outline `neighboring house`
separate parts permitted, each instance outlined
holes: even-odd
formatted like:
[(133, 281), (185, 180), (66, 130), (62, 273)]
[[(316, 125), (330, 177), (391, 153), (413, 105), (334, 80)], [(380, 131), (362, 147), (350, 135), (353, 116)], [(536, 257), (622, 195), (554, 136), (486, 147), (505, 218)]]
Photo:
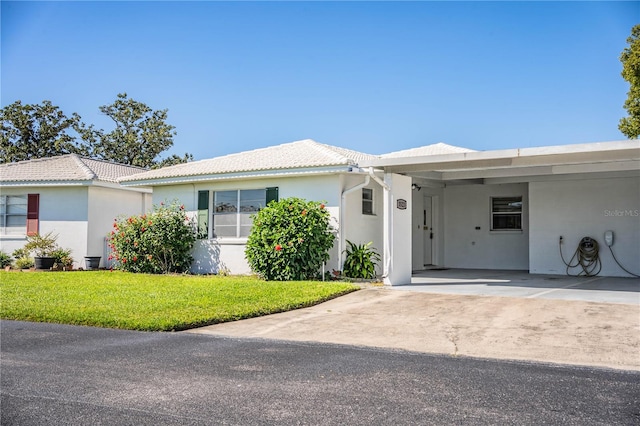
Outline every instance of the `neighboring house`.
[(57, 243), (60, 247), (71, 249), (75, 267), (84, 267), (84, 256), (102, 256), (101, 265), (105, 265), (105, 238), (117, 216), (123, 214), (130, 215), (143, 213), (151, 207), (151, 189), (143, 187), (125, 188), (117, 183), (118, 178), (142, 172), (146, 169), (85, 158), (74, 154), (10, 163), (0, 164), (0, 247), (8, 255), (25, 244), (27, 235), (52, 232), (58, 235)]
[(192, 271), (202, 273), (213, 273), (224, 269), (236, 273), (249, 273), (244, 254), (246, 239), (251, 227), (251, 215), (272, 199), (294, 197), (326, 202), (333, 217), (337, 238), (327, 269), (341, 269), (345, 239), (359, 244), (371, 241), (384, 257), (379, 271), (388, 285), (410, 283), (412, 271), (433, 267), (528, 270), (532, 273), (565, 274), (565, 267), (560, 257), (558, 237), (563, 236), (563, 252), (568, 261), (583, 236), (594, 237), (601, 245), (602, 275), (629, 276), (615, 264), (603, 238), (604, 231), (614, 231), (614, 251), (619, 261), (634, 273), (640, 272), (640, 141), (627, 141), (478, 152), (444, 144), (438, 144), (376, 156), (304, 140), (286, 144), (153, 170), (119, 179), (124, 187), (153, 187), (153, 203), (178, 198), (206, 230), (197, 244)]

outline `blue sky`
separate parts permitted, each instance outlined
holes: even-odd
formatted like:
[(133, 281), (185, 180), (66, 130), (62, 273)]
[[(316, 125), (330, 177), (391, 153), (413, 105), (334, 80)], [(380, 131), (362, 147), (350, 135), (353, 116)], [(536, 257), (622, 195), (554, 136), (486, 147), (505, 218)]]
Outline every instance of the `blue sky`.
[(111, 125), (97, 107), (113, 102), (121, 91), (155, 109), (168, 109), (168, 122), (177, 128), (172, 153), (191, 152), (197, 160), (306, 138), (375, 154), (440, 142), (482, 150), (591, 142), (625, 139), (617, 128), (629, 84), (621, 78), (619, 56), (634, 25), (640, 22), (640, 2), (116, 2), (1, 2), (1, 105), (15, 102), (36, 103), (49, 99), (66, 113), (78, 112), (84, 120), (110, 131)]

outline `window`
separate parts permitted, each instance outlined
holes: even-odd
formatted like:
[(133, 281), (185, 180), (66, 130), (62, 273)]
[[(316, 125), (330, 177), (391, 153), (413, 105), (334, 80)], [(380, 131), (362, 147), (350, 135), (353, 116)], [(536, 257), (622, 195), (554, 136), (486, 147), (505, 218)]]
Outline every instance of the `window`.
[(20, 195), (10, 196), (4, 195), (0, 197), (0, 232), (5, 235), (25, 235), (27, 232), (27, 219), (28, 195)]
[(491, 197), (491, 230), (522, 230), (522, 196), (518, 197)]
[(362, 188), (362, 214), (370, 215), (374, 215), (373, 202), (373, 189), (367, 188)]
[(213, 238), (245, 238), (249, 236), (253, 222), (252, 215), (256, 213), (270, 202), (278, 199), (278, 188), (269, 188), (265, 189), (220, 191), (214, 192), (213, 225)]

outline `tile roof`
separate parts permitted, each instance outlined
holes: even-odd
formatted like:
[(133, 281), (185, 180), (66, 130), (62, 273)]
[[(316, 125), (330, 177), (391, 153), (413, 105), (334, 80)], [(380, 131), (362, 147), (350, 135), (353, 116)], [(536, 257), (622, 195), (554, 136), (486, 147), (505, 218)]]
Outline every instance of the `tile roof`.
[(376, 160), (377, 156), (367, 154), (338, 147), (322, 144), (310, 139), (306, 139), (274, 146), (237, 153), (214, 158), (190, 162), (148, 171), (134, 176), (128, 176), (120, 179), (121, 182), (136, 181), (206, 175), (260, 171), (268, 171), (348, 165), (355, 165), (364, 160)]
[(42, 182), (89, 181), (96, 180), (110, 182), (116, 182), (121, 177), (139, 173), (147, 170), (142, 168), (82, 157), (75, 154), (66, 155), (0, 164), (0, 182)]
[(466, 148), (454, 146), (442, 143), (433, 144), (410, 149), (393, 152), (381, 155), (380, 158), (391, 158), (410, 157), (451, 154), (458, 153), (475, 152), (474, 150)]

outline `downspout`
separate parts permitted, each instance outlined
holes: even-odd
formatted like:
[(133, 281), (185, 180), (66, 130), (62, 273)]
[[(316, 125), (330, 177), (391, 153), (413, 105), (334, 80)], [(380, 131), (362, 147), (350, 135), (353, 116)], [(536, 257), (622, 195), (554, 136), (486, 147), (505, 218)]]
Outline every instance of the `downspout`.
[(338, 247), (339, 251), (338, 258), (339, 263), (338, 267), (342, 269), (343, 259), (342, 261), (343, 254), (343, 250), (345, 239), (345, 215), (344, 208), (346, 200), (346, 195), (352, 192), (356, 191), (365, 187), (370, 183), (370, 175), (366, 174), (364, 182), (348, 189), (344, 190), (341, 195), (339, 218), (339, 236)]
[[(391, 256), (390, 249), (389, 245), (387, 245), (384, 252), (383, 257), (384, 262), (382, 278), (385, 279), (388, 275), (390, 266)], [(381, 185), (384, 191), (390, 192), (391, 188), (388, 184), (379, 178), (374, 174), (373, 167), (369, 167), (369, 175), (380, 185)], [(383, 220), (385, 221), (389, 221), (389, 224), (391, 224), (391, 217), (384, 217)], [(392, 214), (392, 209), (390, 209), (388, 214)]]
[[(345, 218), (344, 207), (346, 200), (346, 195), (350, 193), (368, 186), (372, 178), (386, 191), (390, 191), (390, 186), (375, 175), (373, 167), (369, 167), (368, 173), (365, 177), (365, 181), (362, 183), (343, 191), (341, 197), (340, 209), (339, 238), (338, 244), (339, 252), (339, 267), (342, 266), (343, 249), (345, 242)], [(390, 255), (385, 252), (385, 256), (387, 264), (390, 260)], [(388, 271), (388, 267), (385, 267), (385, 271)]]

